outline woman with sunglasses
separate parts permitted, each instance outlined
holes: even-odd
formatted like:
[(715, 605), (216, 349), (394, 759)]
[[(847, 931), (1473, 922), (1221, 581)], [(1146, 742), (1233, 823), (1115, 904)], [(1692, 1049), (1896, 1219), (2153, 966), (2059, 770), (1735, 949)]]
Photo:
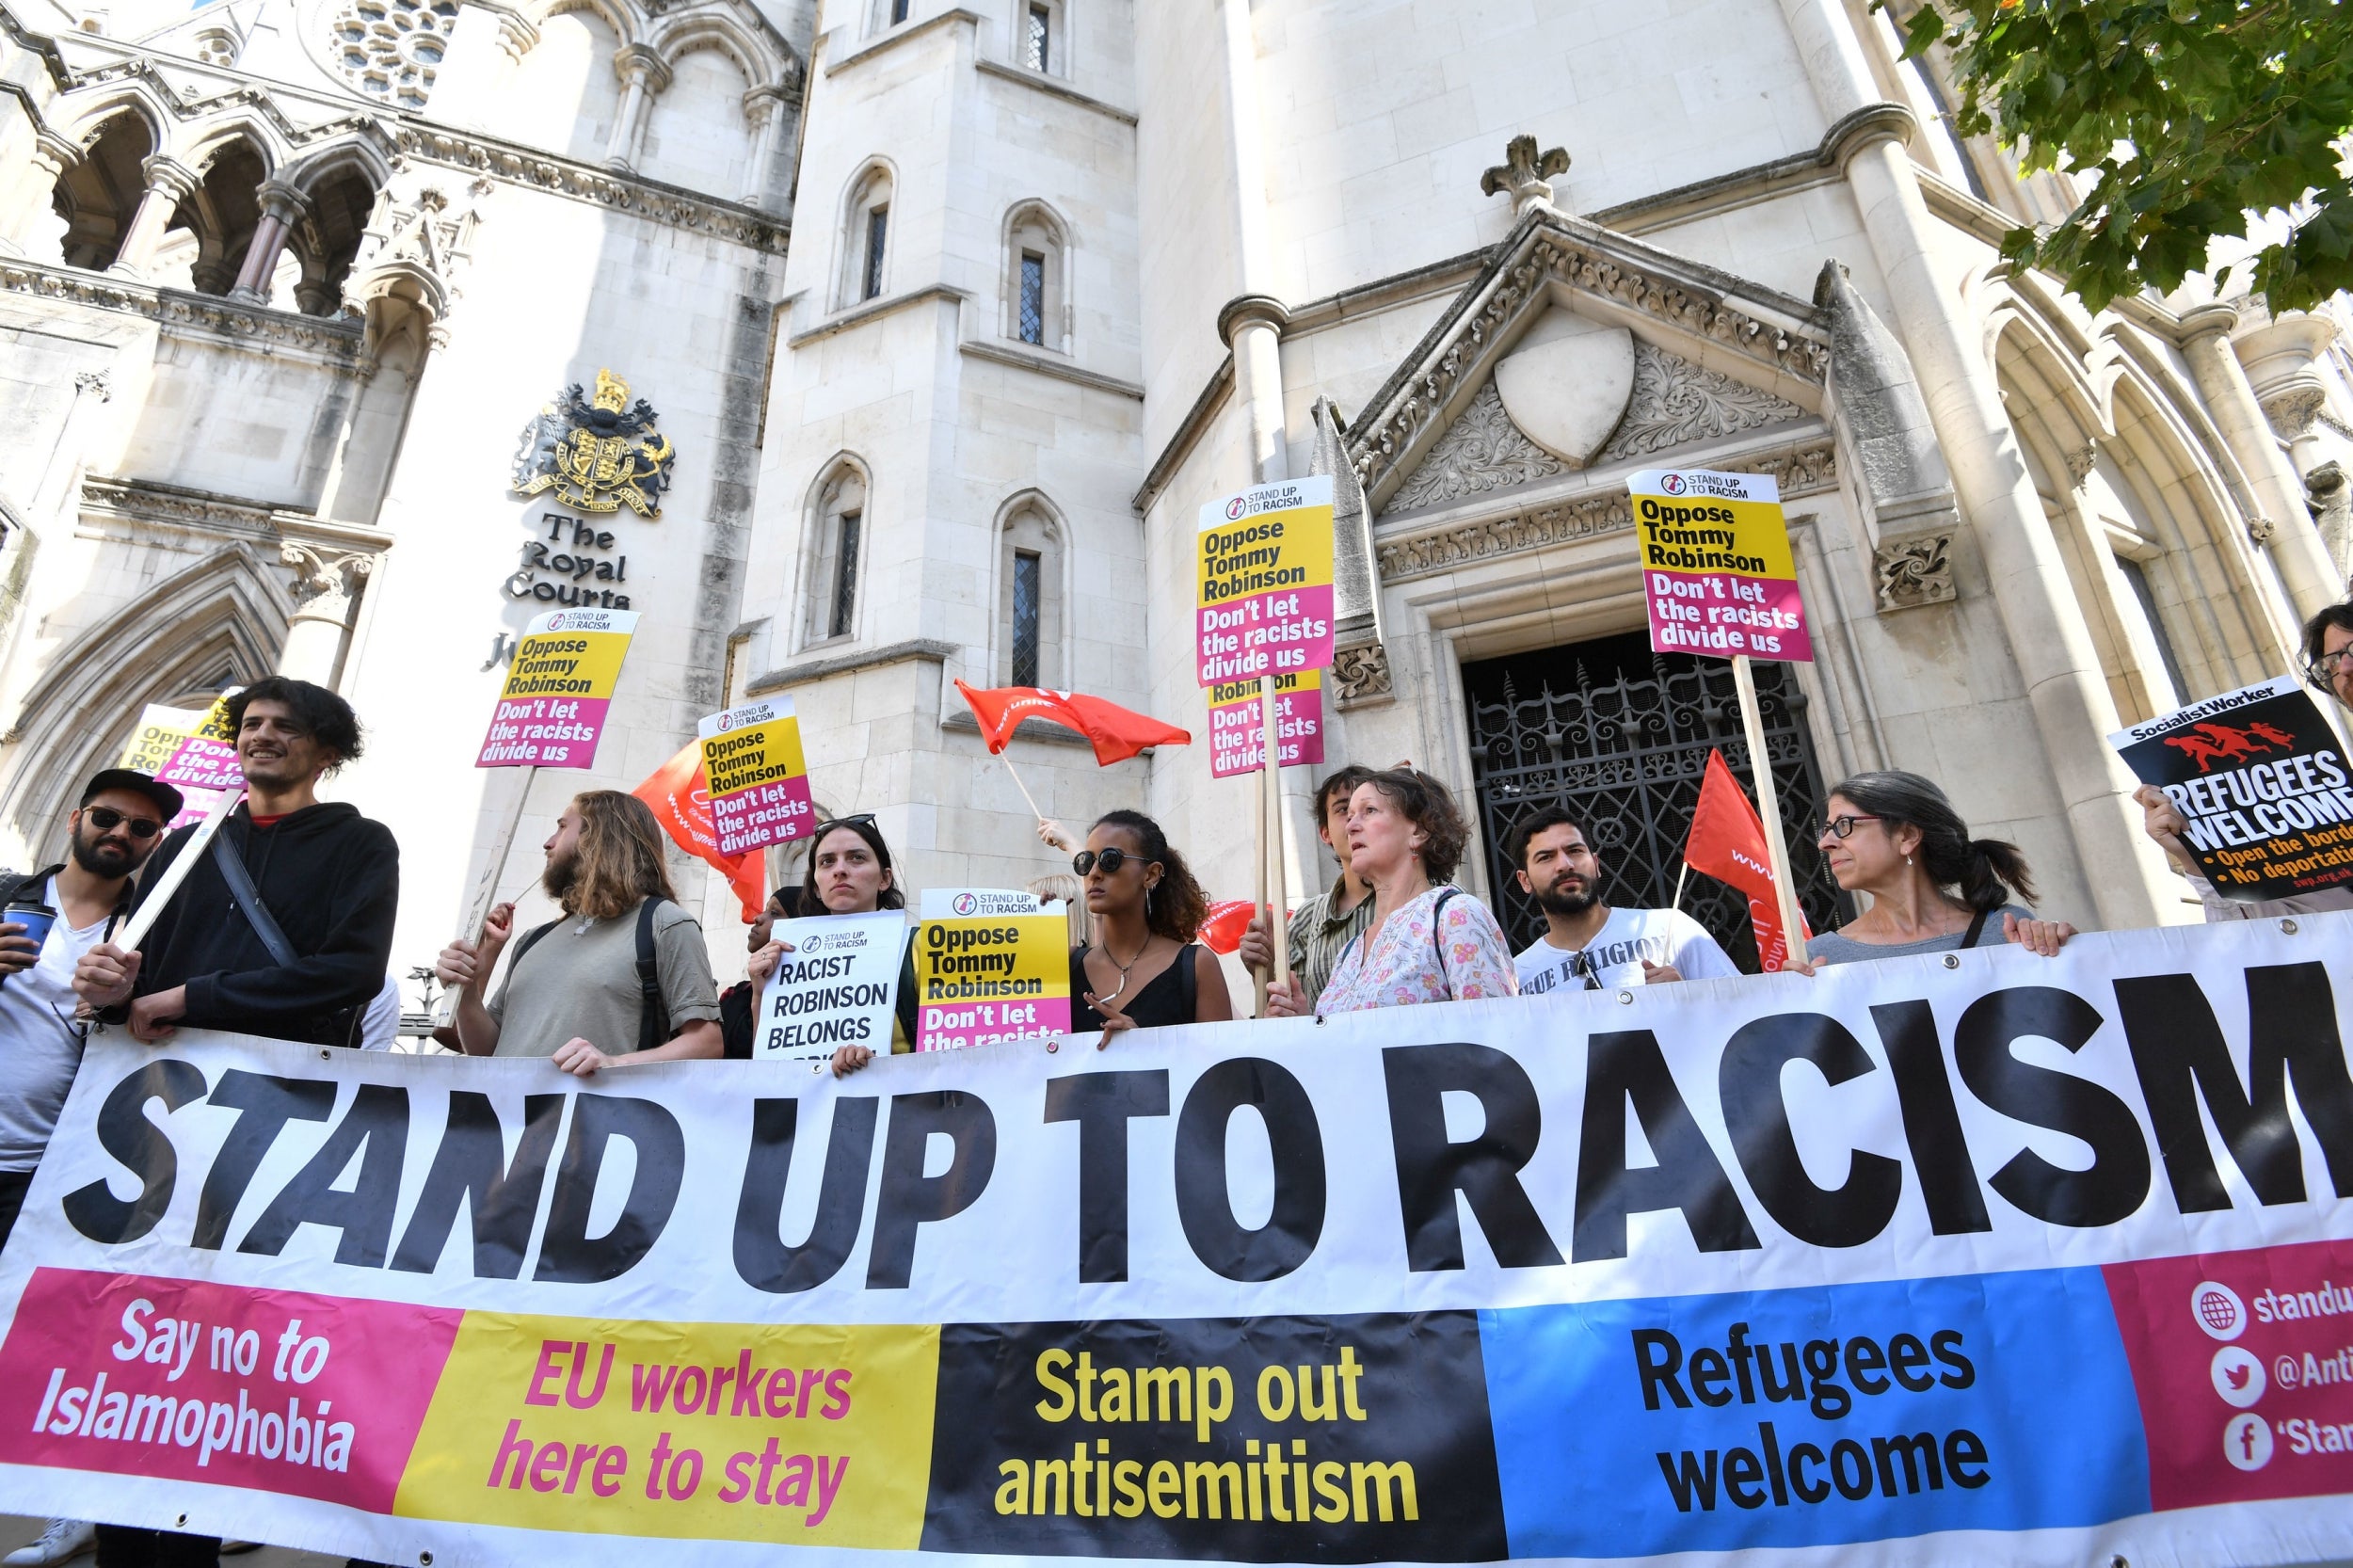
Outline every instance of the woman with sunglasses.
[[(2143, 785), (2134, 796), (2144, 808), (2144, 829), (2186, 876), (2208, 921), (2269, 919), (2353, 908), (2353, 888), (2343, 885), (2272, 900), (2247, 903), (2222, 897), (2198, 870), (2198, 861), (2184, 839), (2189, 825), (2181, 809), (2157, 787)], [(2353, 710), (2353, 604), (2338, 603), (2324, 607), (2307, 622), (2302, 632), (2306, 682), (2345, 708)]]
[(1840, 888), (1871, 895), (1870, 908), (1839, 930), (1816, 936), (1808, 943), (1808, 963), (1792, 967), (1809, 974), (1823, 966), (2014, 942), (2049, 957), (2076, 931), (2071, 924), (2038, 920), (2028, 908), (2009, 902), (2013, 888), (2022, 899), (2034, 897), (2028, 868), (2016, 846), (2003, 840), (1975, 840), (1943, 791), (1925, 776), (1899, 771), (1875, 771), (1852, 776), (1832, 791), (1818, 844)]
[[(861, 814), (821, 823), (813, 835), (797, 907), (804, 916), (869, 914), (904, 909), (905, 897), (898, 883), (890, 853), (872, 814)], [(896, 1055), (911, 1052), (916, 1032), (916, 985), (912, 964), (912, 927), (903, 949), (889, 1051)], [(756, 997), (792, 946), (780, 940), (771, 940), (749, 959), (747, 970)], [(865, 1046), (841, 1046), (834, 1052), (830, 1065), (838, 1078), (861, 1069), (872, 1061), (875, 1051)]]
[(1095, 942), (1075, 947), (1071, 952), (1072, 1032), (1102, 1031), (1098, 1049), (1126, 1029), (1225, 1021), (1233, 1016), (1230, 993), (1217, 957), (1193, 939), (1208, 910), (1206, 896), (1156, 822), (1142, 813), (1125, 809), (1109, 812), (1096, 823), (1072, 865), (1083, 887), (1086, 910), (1094, 920)]

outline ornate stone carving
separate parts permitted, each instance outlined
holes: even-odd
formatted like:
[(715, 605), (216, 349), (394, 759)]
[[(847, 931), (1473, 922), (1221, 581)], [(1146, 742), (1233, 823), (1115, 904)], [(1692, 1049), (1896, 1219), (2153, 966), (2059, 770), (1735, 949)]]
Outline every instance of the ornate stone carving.
[(1360, 706), (1393, 696), (1393, 679), (1385, 646), (1378, 642), (1337, 649), (1332, 673), (1340, 709)]
[(2079, 490), (2085, 487), (2095, 468), (2099, 453), (2096, 442), (2086, 442), (2081, 447), (2070, 449), (2065, 455), (2065, 462), (2073, 488)]
[(1390, 500), (1388, 510), (1409, 510), (1521, 485), (1538, 479), (1570, 472), (1569, 466), (1536, 445), (1512, 423), (1492, 380), (1480, 388), (1473, 399)]
[(1626, 413), (1595, 461), (1639, 456), (1769, 424), (1806, 418), (1806, 410), (1786, 400), (1637, 339), (1634, 391)]
[(1565, 232), (1545, 232), (1523, 258), (1500, 274), (1481, 305), (1450, 326), (1451, 341), (1402, 389), (1351, 433), (1360, 484), (1371, 494), (1387, 478), (1398, 459), (1426, 435), (1465, 377), (1485, 366), (1492, 345), (1531, 308), (1541, 308), (1545, 285), (1553, 280), (1609, 298), (1693, 334), (1722, 344), (1772, 370), (1820, 385), (1828, 373), (1829, 346), (1822, 339), (1763, 322), (1698, 289), (1659, 278), (1598, 251)]
[(344, 298), (366, 317), (371, 355), (409, 312), (422, 315), (430, 343), (437, 348), (446, 344), (447, 318), (462, 295), (456, 284), (471, 254), (472, 234), (481, 221), (479, 206), (493, 186), (490, 180), (477, 179), (468, 184), (466, 204), (455, 211), (441, 185), (420, 178), (417, 170), (405, 160), (395, 167), (393, 182), (384, 190), (365, 229), (344, 290)]
[(2249, 519), (2246, 524), (2246, 530), (2250, 542), (2258, 548), (2266, 547), (2276, 532), (2276, 522), (2267, 517), (2256, 516)]
[(1956, 600), (1957, 593), (1949, 552), (1953, 536), (1946, 532), (1884, 541), (1873, 553), (1880, 611), (1883, 613)]
[(1555, 148), (1539, 153), (1537, 141), (1532, 136), (1523, 135), (1512, 138), (1507, 145), (1505, 163), (1486, 169), (1481, 177), (1481, 193), (1490, 196), (1508, 192), (1513, 200), (1515, 212), (1523, 215), (1532, 207), (1555, 205), (1555, 194), (1548, 178), (1566, 173), (1572, 162), (1564, 148)]
[(2308, 382), (2293, 382), (2280, 390), (2262, 397), (2260, 405), (2268, 421), (2281, 439), (2293, 442), (2308, 436), (2326, 405), (2327, 393), (2324, 388)]
[(637, 213), (670, 227), (705, 232), (771, 254), (784, 254), (790, 229), (752, 210), (713, 201), (616, 173), (532, 152), (463, 136), (440, 128), (404, 124), (397, 131), (399, 152), (409, 157), (482, 173), (620, 211)]
[(360, 336), (358, 325), (261, 309), (246, 309), (208, 296), (160, 289), (110, 275), (98, 275), (16, 259), (0, 260), (0, 291), (143, 315), (167, 327), (206, 330), (347, 363), (358, 357)]
[(357, 591), (360, 582), (370, 574), (376, 560), (374, 553), (360, 552), (339, 552), (287, 538), (280, 545), (280, 561), (294, 568), (293, 593), (298, 608), (309, 607), (316, 600), (331, 600), (335, 616), (340, 619), (344, 605)]
[[(1499, 517), (1419, 531), (1404, 532), (1377, 542), (1377, 565), (1384, 583), (1429, 575), (1479, 560), (1549, 548), (1554, 545), (1632, 528), (1629, 496), (1619, 491), (1518, 508)], [(1785, 500), (1825, 491), (1837, 484), (1834, 446), (1820, 441), (1743, 460), (1745, 469), (1774, 474)]]
[(109, 402), (111, 398), (111, 383), (107, 373), (103, 371), (78, 373), (73, 379), (77, 392), (93, 396), (100, 403)]

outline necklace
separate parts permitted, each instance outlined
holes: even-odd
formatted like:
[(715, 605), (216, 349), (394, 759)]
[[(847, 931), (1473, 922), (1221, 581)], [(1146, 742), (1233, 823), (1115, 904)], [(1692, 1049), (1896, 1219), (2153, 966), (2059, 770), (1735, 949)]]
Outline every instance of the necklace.
[(1120, 976), (1119, 985), (1107, 996), (1099, 1000), (1104, 1003), (1115, 1000), (1126, 989), (1131, 969), (1148, 949), (1152, 936), (1147, 933), (1146, 940), (1139, 949), (1136, 954), (1124, 965), (1119, 961), (1110, 948), (1107, 941), (1102, 944), (1101, 952), (1118, 969)]

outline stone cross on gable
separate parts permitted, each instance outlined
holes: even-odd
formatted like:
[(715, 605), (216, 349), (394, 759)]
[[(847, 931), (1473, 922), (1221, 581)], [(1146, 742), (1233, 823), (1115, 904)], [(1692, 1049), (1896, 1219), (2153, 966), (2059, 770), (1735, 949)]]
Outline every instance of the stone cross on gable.
[(1540, 206), (1560, 210), (1548, 178), (1566, 173), (1571, 160), (1564, 148), (1555, 148), (1539, 153), (1535, 137), (1523, 134), (1511, 139), (1507, 146), (1505, 163), (1484, 170), (1480, 186), (1485, 195), (1510, 193), (1518, 217)]

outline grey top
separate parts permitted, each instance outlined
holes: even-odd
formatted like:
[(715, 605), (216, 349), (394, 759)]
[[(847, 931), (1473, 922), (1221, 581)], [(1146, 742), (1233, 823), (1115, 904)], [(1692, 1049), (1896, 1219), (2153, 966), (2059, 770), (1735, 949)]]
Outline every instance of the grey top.
[[(1850, 963), (1956, 951), (1961, 947), (1965, 931), (1909, 943), (1877, 944), (1856, 941), (1834, 931), (1816, 936), (1807, 944), (1807, 956), (1818, 965)], [(1989, 913), (1975, 946), (1983, 947), (1999, 946), (2005, 943), (2003, 916), (2011, 914), (2022, 920), (2033, 919), (2032, 911), (2015, 904), (2006, 904)]]
[[(617, 919), (601, 920), (566, 917), (510, 968), (487, 1009), (502, 1027), (494, 1055), (550, 1057), (569, 1039), (581, 1036), (609, 1055), (634, 1052), (638, 1039), (642, 1000), (636, 972), (635, 907)], [(655, 914), (653, 933), (661, 990), (668, 1015), (664, 1039), (692, 1022), (719, 1018), (717, 993), (698, 921), (676, 904), (666, 904)]]

